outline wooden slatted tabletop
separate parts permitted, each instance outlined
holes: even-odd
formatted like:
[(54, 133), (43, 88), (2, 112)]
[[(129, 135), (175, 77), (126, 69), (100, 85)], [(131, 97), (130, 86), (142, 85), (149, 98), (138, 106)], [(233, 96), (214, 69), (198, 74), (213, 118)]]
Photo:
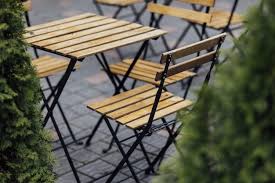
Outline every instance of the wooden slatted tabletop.
[(91, 55), (99, 53), (116, 48), (139, 42), (151, 39), (157, 38), (167, 33), (166, 31), (145, 26), (138, 24), (97, 15), (90, 13), (83, 14), (64, 19), (51, 22), (30, 27), (25, 30), (27, 31), (24, 35), (25, 40), (32, 46), (52, 53), (71, 58), (81, 59)]

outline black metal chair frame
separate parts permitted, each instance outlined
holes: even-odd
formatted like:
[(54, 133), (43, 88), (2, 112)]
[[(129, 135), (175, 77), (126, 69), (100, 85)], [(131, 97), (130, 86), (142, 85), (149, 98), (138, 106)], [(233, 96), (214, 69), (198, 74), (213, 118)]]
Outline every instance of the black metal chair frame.
[[(163, 89), (165, 91), (164, 82), (167, 77), (169, 66), (172, 62), (173, 56), (171, 53), (167, 55), (165, 65), (164, 71), (161, 73), (160, 82), (156, 96), (150, 115), (147, 125), (135, 132), (136, 141), (135, 141), (127, 152), (124, 151), (121, 144), (124, 140), (120, 141), (117, 136), (116, 129), (114, 130), (108, 118), (104, 115), (101, 117), (106, 123), (123, 157), (123, 158), (117, 166), (114, 171), (108, 179), (106, 183), (111, 183), (120, 170), (122, 169), (125, 163), (126, 163), (132, 174), (136, 182), (140, 182), (129, 160), (131, 155), (138, 146), (141, 146), (143, 153), (148, 164), (148, 166), (145, 171), (145, 173), (155, 172), (154, 167), (157, 163), (163, 159), (165, 153), (172, 143), (176, 144), (176, 138), (180, 132), (183, 126), (182, 124), (175, 130), (174, 124), (178, 121), (174, 120), (168, 123), (163, 117), (161, 126), (154, 127), (153, 123), (155, 114), (157, 110), (158, 105)], [(160, 129), (166, 129), (169, 135), (169, 136), (165, 145), (154, 159), (152, 162), (151, 162), (143, 145), (142, 141), (144, 137), (152, 135), (154, 132)], [(225, 37), (221, 37), (217, 45), (215, 45), (216, 49), (216, 54), (212, 61), (211, 65), (207, 74), (204, 81), (204, 85), (208, 85), (211, 75), (211, 73), (218, 60), (218, 51), (224, 41)], [(192, 68), (192, 67), (185, 69), (188, 70)], [(173, 126), (170, 129), (169, 126)], [(211, 49), (214, 50), (214, 48)], [(128, 139), (130, 138), (125, 138)]]

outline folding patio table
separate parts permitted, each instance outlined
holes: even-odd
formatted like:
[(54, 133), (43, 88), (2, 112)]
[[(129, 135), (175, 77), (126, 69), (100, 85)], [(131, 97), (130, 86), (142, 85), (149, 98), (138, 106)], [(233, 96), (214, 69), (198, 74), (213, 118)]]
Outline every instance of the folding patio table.
[[(33, 47), (39, 49), (61, 56), (65, 57), (70, 59), (67, 69), (55, 88), (48, 98), (43, 97), (43, 100), (48, 111), (44, 119), (44, 124), (51, 118), (52, 121), (66, 156), (77, 182), (80, 182), (78, 175), (67, 148), (53, 115), (53, 111), (66, 84), (77, 62), (82, 61), (88, 56), (95, 55), (97, 59), (110, 79), (115, 88), (115, 93), (119, 93), (120, 89), (124, 89), (124, 84), (137, 61), (147, 46), (150, 39), (155, 39), (167, 33), (166, 31), (145, 26), (138, 24), (97, 15), (90, 13), (83, 14), (60, 20), (34, 26), (26, 29), (27, 31), (24, 35), (25, 40)], [(122, 80), (112, 75), (106, 58), (103, 52), (132, 44), (140, 42), (144, 42), (138, 51), (128, 71)]]

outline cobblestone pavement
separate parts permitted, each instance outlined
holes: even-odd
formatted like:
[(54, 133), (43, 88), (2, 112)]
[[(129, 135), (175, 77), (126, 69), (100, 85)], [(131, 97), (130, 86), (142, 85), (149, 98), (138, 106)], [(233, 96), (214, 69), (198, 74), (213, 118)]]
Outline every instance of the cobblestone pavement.
[[(88, 135), (95, 124), (99, 117), (96, 113), (91, 111), (86, 108), (86, 104), (92, 101), (97, 101), (112, 95), (113, 91), (112, 86), (107, 77), (94, 57), (89, 57), (81, 65), (81, 69), (73, 73), (62, 95), (60, 100), (72, 127), (78, 138), (84, 137)], [(110, 152), (103, 154), (102, 150), (107, 147), (111, 137), (106, 125), (102, 124), (91, 145), (87, 148), (78, 145), (72, 144), (68, 146), (69, 150), (77, 168), (82, 182), (93, 182), (100, 183), (106, 180), (105, 174), (113, 170), (122, 157), (115, 146)], [(86, 12), (92, 12), (97, 13), (91, 0), (33, 0), (33, 9), (30, 13), (31, 20), (33, 25), (67, 17)], [(58, 162), (55, 167), (55, 171), (58, 176), (57, 183), (71, 183), (75, 182), (68, 163), (60, 146), (59, 142), (54, 142), (53, 146), (57, 149), (54, 153)], [(177, 30), (183, 29), (186, 24), (181, 21), (174, 18), (165, 18), (162, 24), (162, 28), (170, 32), (168, 38), (171, 44), (176, 41), (179, 33)], [(161, 131), (157, 134), (145, 139), (144, 143), (147, 150), (152, 153), (158, 152), (160, 147), (165, 143), (166, 133)], [(143, 169), (146, 165), (140, 150), (131, 157), (131, 161), (138, 161), (134, 164), (134, 168), (143, 182), (150, 182), (152, 176), (145, 176)], [(119, 173), (114, 182), (120, 182), (127, 183), (134, 182), (128, 169), (126, 168)], [(54, 112), (67, 143), (72, 141), (65, 126), (58, 111)], [(255, 4), (257, 0), (241, 0), (238, 8), (238, 12), (244, 13), (248, 6)], [(139, 45), (135, 45), (121, 49), (125, 57), (129, 57), (133, 56)], [(233, 0), (217, 0), (217, 6), (226, 9), (230, 8)], [(117, 54), (113, 50), (106, 53), (110, 64), (119, 61)], [(197, 41), (197, 36), (191, 31), (183, 44), (190, 43)], [(119, 133), (120, 139), (133, 133), (124, 127)], [(115, 9), (111, 7), (104, 7), (107, 16), (111, 16), (114, 13)], [(149, 16), (146, 13), (142, 18), (143, 24), (148, 25)], [(180, 92), (180, 85), (176, 85), (169, 89), (177, 93)], [(154, 41), (155, 49), (162, 50), (161, 45), (158, 41)], [(176, 151), (172, 146), (168, 151), (167, 158)], [(56, 82), (60, 76), (51, 77), (52, 82)], [(230, 47), (230, 41), (227, 41), (226, 47)], [(152, 59), (157, 61), (160, 57), (153, 57)], [(52, 128), (50, 122), (46, 128)], [(212, 36), (218, 33), (211, 31)], [(131, 20), (131, 16), (123, 19)], [(47, 54), (44, 52), (38, 52), (42, 55)], [(46, 86), (43, 80), (41, 86)], [(174, 3), (175, 7), (180, 4)], [(128, 9), (124, 12), (128, 14)], [(199, 79), (197, 79), (196, 83), (199, 83)], [(129, 143), (123, 145), (127, 147)], [(192, 93), (189, 97), (193, 98)]]

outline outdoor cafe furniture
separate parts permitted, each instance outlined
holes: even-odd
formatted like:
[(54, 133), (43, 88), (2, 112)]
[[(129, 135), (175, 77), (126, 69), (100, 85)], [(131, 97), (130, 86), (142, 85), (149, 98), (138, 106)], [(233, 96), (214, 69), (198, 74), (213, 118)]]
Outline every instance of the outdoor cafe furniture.
[[(160, 83), (159, 81), (155, 81), (155, 74), (164, 68), (164, 65), (146, 60), (142, 59), (137, 60), (137, 63), (133, 62), (133, 59), (125, 59), (118, 63), (109, 66), (110, 70), (113, 75), (122, 76), (128, 75), (128, 76), (136, 81), (141, 81), (158, 86)], [(169, 10), (170, 10), (169, 3), (166, 5), (160, 5), (156, 3), (149, 3), (148, 7), (148, 11), (151, 12), (150, 25), (152, 26), (159, 27), (159, 22), (162, 17), (156, 17), (160, 12), (164, 13)], [(184, 87), (183, 80), (190, 78), (188, 84), (187, 89), (183, 97), (187, 97), (188, 89), (192, 82), (192, 77), (196, 74), (197, 70), (194, 72), (188, 71), (180, 73), (166, 79), (164, 84), (167, 86), (175, 83), (180, 81)], [(175, 14), (180, 14), (182, 18), (185, 17), (189, 17), (192, 12), (192, 16), (205, 21), (210, 22), (211, 18), (211, 15), (207, 13), (198, 12), (194, 10), (189, 10), (188, 14), (183, 9), (179, 12), (172, 12)], [(93, 130), (89, 136), (86, 142), (86, 146), (89, 146), (98, 129), (102, 123), (103, 118), (100, 118)], [(111, 149), (114, 142), (114, 140), (112, 140), (108, 148), (103, 151), (106, 152)], [(135, 64), (130, 73), (126, 73), (133, 64)], [(166, 38), (162, 37), (165, 46), (169, 44), (166, 42)], [(118, 132), (119, 128), (118, 124), (115, 131)]]
[(191, 5), (191, 9), (184, 7), (175, 7), (171, 5), (174, 0), (167, 0), (165, 4), (161, 4), (158, 0), (152, 0), (154, 1), (148, 4), (148, 10), (155, 14), (159, 14), (159, 17), (155, 16), (157, 20), (153, 26), (157, 28), (160, 28), (161, 19), (165, 16), (170, 16), (182, 19), (189, 24), (185, 27), (174, 45), (170, 46), (165, 38), (163, 42), (167, 50), (174, 49), (178, 47), (192, 27), (201, 41), (204, 37), (209, 38), (209, 32), (208, 34), (207, 29), (215, 30), (221, 32), (225, 32), (229, 33), (233, 38), (234, 36), (233, 31), (242, 27), (243, 20), (242, 16), (235, 12), (236, 11), (239, 0), (234, 0), (232, 6), (231, 11), (222, 10), (215, 7), (217, 0), (175, 0), (187, 5)]
[(65, 72), (55, 88), (48, 97), (43, 100), (48, 111), (44, 119), (44, 124), (51, 118), (64, 151), (72, 169), (74, 175), (77, 182), (80, 182), (78, 174), (76, 170), (58, 126), (54, 120), (53, 111), (55, 108), (65, 86), (78, 61), (82, 61), (88, 56), (95, 55), (99, 62), (102, 66), (104, 71), (106, 72), (117, 91), (123, 89), (125, 81), (127, 80), (127, 74), (118, 84), (118, 79), (111, 74), (107, 60), (103, 52), (127, 45), (143, 42), (141, 47), (138, 51), (134, 60), (138, 60), (144, 50), (150, 39), (156, 39), (166, 33), (166, 31), (148, 27), (133, 23), (100, 16), (90, 13), (86, 13), (80, 15), (30, 27), (26, 29), (28, 31), (24, 35), (25, 40), (33, 47), (51, 53), (68, 58), (70, 59)]
[[(200, 66), (209, 63), (210, 65), (203, 84), (208, 84), (212, 71), (218, 60), (218, 53), (221, 46), (225, 39), (226, 34), (224, 33), (217, 36), (180, 48), (167, 52), (162, 54), (160, 61), (164, 66), (159, 70), (154, 71), (155, 75), (155, 81), (160, 82), (156, 85), (148, 84), (116, 95), (98, 102), (88, 104), (88, 108), (100, 114), (102, 119), (105, 121), (123, 158), (107, 180), (107, 183), (111, 183), (116, 176), (126, 163), (135, 181), (140, 182), (138, 177), (129, 159), (135, 150), (140, 146), (148, 166), (145, 173), (154, 172), (154, 167), (162, 158), (169, 147), (172, 143), (176, 144), (175, 139), (183, 126), (181, 123), (177, 129), (172, 126), (178, 121), (176, 120), (168, 121), (164, 118), (181, 110), (186, 109), (192, 105), (192, 101), (186, 99), (175, 95), (172, 93), (167, 91), (165, 87), (165, 80), (170, 78), (178, 74)], [(151, 161), (145, 148), (142, 141), (145, 137), (149, 136), (162, 129), (166, 129), (169, 135), (167, 142), (156, 157)], [(116, 123), (122, 126), (126, 126), (128, 129), (133, 130), (133, 136), (127, 137), (125, 139), (119, 140), (112, 123)], [(196, 54), (194, 58), (183, 61), (175, 65), (171, 66), (172, 60), (181, 59)], [(124, 149), (122, 143), (133, 138), (135, 139), (130, 148)], [(155, 120), (161, 120), (162, 124), (156, 124)], [(198, 52), (202, 54), (197, 55)]]

